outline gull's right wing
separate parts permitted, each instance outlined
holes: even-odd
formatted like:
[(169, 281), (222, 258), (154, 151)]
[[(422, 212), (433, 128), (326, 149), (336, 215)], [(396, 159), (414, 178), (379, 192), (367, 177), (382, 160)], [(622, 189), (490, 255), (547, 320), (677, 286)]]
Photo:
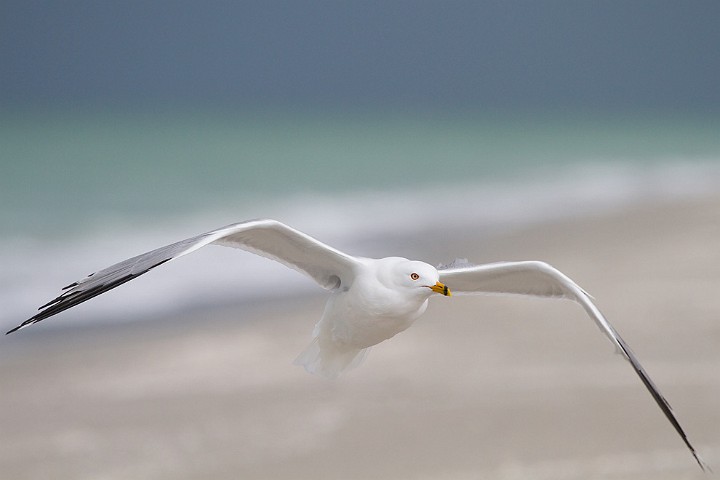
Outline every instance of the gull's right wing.
[(234, 224), (168, 245), (120, 262), (86, 277), (63, 288), (63, 293), (40, 308), (39, 313), (6, 333), (11, 333), (50, 317), (121, 285), (169, 261), (192, 252), (209, 244), (214, 244), (242, 249), (279, 262), (309, 276), (325, 289), (332, 289), (352, 283), (355, 267), (360, 263), (356, 258), (326, 245), (303, 233), (275, 220), (254, 220)]

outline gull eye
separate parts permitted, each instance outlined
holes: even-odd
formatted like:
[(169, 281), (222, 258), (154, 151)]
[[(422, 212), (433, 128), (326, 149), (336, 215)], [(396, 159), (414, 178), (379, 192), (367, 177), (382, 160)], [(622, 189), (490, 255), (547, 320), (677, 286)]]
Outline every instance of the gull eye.
[(411, 272), (410, 278), (413, 280), (418, 280), (420, 278), (419, 274), (413, 272), (412, 274)]

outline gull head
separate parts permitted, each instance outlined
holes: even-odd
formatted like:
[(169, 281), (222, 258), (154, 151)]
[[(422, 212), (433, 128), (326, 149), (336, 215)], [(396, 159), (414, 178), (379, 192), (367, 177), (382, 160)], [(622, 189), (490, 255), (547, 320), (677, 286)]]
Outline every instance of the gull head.
[(378, 279), (388, 287), (411, 296), (425, 297), (429, 297), (432, 293), (436, 293), (447, 296), (451, 296), (451, 293), (447, 286), (443, 284), (439, 281), (439, 274), (436, 268), (426, 263), (419, 261), (412, 261), (404, 258), (396, 257), (388, 257), (380, 261), (378, 272)]

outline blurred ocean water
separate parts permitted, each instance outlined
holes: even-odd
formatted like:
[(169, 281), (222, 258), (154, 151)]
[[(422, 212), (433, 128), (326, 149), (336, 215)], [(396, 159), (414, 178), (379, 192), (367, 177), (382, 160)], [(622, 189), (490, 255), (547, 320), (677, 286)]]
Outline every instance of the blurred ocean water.
[[(259, 217), (276, 217), (354, 254), (364, 254), (363, 241), (397, 240), (416, 233), (437, 234), (459, 226), (479, 233), (648, 201), (714, 192), (720, 184), (720, 123), (716, 120), (651, 118), (590, 118), (483, 116), (273, 113), (102, 114), (95, 113), (3, 115), (0, 119), (0, 299), (3, 305), (2, 327), (31, 315), (35, 306), (54, 296), (59, 287), (121, 259), (228, 223)], [(301, 291), (315, 287), (300, 276), (248, 255), (229, 270), (227, 253), (198, 253), (199, 260), (183, 259), (187, 266), (171, 266), (153, 282), (143, 283), (125, 296), (114, 293), (66, 317), (136, 318), (147, 313), (216, 301), (243, 300)], [(241, 286), (246, 278), (252, 278), (252, 287)]]

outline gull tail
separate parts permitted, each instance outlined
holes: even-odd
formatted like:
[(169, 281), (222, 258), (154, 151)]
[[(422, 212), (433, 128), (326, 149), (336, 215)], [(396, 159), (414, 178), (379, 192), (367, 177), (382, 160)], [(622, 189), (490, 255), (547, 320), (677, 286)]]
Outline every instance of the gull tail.
[(302, 366), (309, 373), (321, 376), (330, 379), (335, 379), (343, 372), (357, 367), (363, 362), (367, 355), (369, 348), (361, 349), (344, 345), (339, 345), (328, 342), (320, 342), (319, 338), (315, 337), (305, 350), (297, 357), (293, 363), (295, 365)]

